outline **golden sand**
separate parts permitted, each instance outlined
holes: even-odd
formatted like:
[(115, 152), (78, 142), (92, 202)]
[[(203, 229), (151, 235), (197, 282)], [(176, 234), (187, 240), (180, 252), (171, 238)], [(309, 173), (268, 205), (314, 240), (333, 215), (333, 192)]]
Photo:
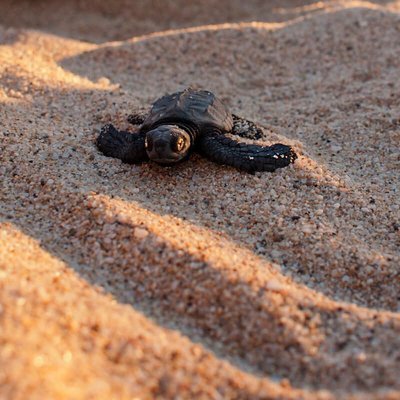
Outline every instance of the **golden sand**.
[[(0, 399), (400, 399), (400, 212), (399, 189), (400, 155), (400, 1), (198, 1), (133, 2), (125, 1), (4, 1), (0, 10)], [(264, 126), (264, 143), (282, 142), (293, 145), (300, 156), (294, 165), (274, 172), (251, 175), (194, 156), (187, 162), (168, 169), (149, 163), (134, 167), (103, 156), (93, 144), (100, 128), (106, 121), (128, 130), (126, 116), (137, 109), (146, 109), (158, 96), (190, 86), (207, 87), (223, 99), (234, 112)]]

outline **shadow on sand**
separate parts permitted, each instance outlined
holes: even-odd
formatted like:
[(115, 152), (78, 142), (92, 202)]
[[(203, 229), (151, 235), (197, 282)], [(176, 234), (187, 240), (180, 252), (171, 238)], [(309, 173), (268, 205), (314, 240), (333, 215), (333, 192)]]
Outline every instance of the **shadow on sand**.
[[(43, 118), (52, 125), (51, 132), (11, 131), (5, 125), (2, 156), (10, 162), (3, 172), (9, 186), (0, 209), (2, 217), (40, 241), (45, 249), (66, 262), (93, 285), (100, 285), (113, 294), (118, 301), (138, 307), (161, 323), (179, 330), (196, 340), (201, 339), (220, 356), (245, 362), (259, 374), (277, 374), (289, 379), (294, 386), (320, 388), (336, 391), (356, 390), (369, 391), (381, 388), (399, 388), (396, 373), (399, 368), (399, 317), (393, 313), (367, 309), (327, 298), (319, 293), (325, 291), (324, 280), (334, 288), (345, 286), (345, 282), (337, 283), (329, 270), (336, 260), (330, 249), (334, 246), (348, 262), (342, 268), (358, 280), (357, 253), (352, 257), (353, 248), (345, 242), (348, 235), (360, 234), (351, 230), (342, 236), (336, 231), (341, 224), (323, 221), (334, 235), (327, 233), (316, 237), (300, 236), (295, 246), (288, 248), (284, 240), (264, 245), (263, 256), (255, 255), (262, 226), (266, 243), (277, 234), (295, 238), (282, 224), (279, 232), (271, 230), (272, 223), (282, 216), (289, 222), (294, 214), (269, 193), (284, 184), (289, 196), (311, 198), (310, 204), (299, 204), (297, 213), (307, 216), (308, 208), (319, 202), (308, 191), (322, 184), (328, 196), (344, 197), (344, 203), (353, 204), (358, 193), (349, 194), (327, 179), (319, 180), (301, 167), (266, 176), (251, 176), (195, 158), (184, 165), (166, 170), (151, 164), (133, 168), (98, 155), (92, 143), (100, 120), (106, 119), (107, 109), (92, 116), (93, 102), (101, 109), (98, 91), (73, 90), (60, 92), (49, 88), (54, 104), (61, 97), (79, 101), (79, 110), (69, 109), (70, 125), (58, 131), (55, 121), (67, 111)], [(195, 58), (212, 38), (222, 46), (237, 46), (230, 53), (235, 61), (229, 77), (215, 85), (231, 96), (227, 99), (234, 108), (245, 110), (253, 96), (262, 96), (256, 86), (257, 80), (266, 83), (268, 74), (282, 74), (283, 81), (298, 72), (285, 68), (283, 55), (291, 51), (294, 57), (303, 37), (293, 39), (290, 27), (271, 32), (255, 27), (229, 31), (229, 36), (214, 29), (190, 33), (191, 45), (183, 52), (189, 38), (179, 33), (173, 41), (147, 40), (97, 49), (61, 63), (64, 68), (95, 81), (105, 76), (118, 76), (118, 83), (126, 90), (139, 94), (148, 81), (148, 91), (135, 101), (144, 102), (180, 84), (196, 83), (204, 87), (209, 76), (216, 76), (215, 66), (232, 65), (221, 51), (201, 59)], [(286, 272), (300, 269), (320, 279), (320, 286), (307, 288), (307, 276), (300, 285), (273, 268), (270, 261), (278, 261)], [(357, 291), (362, 298), (352, 297), (352, 291), (344, 299), (371, 307), (378, 306), (379, 293), (371, 293), (366, 282), (360, 282)], [(183, 54), (179, 62), (186, 66), (180, 73), (179, 82), (175, 80), (176, 61), (166, 55), (166, 64), (156, 63), (164, 46), (174, 46)], [(294, 79), (293, 85), (283, 82), (264, 98), (266, 103), (282, 102), (300, 83)], [(28, 114), (38, 116), (46, 104), (47, 99), (37, 98), (33, 105), (2, 105), (13, 112), (17, 107), (21, 119)], [(362, 253), (378, 251), (380, 235), (374, 237), (360, 236)], [(262, 54), (263, 62), (254, 54), (241, 54), (239, 42), (250, 38)], [(215, 190), (217, 186), (225, 188), (221, 197), (232, 197), (228, 210), (217, 219), (215, 213), (221, 200)], [(382, 278), (380, 290), (398, 294), (398, 283), (390, 276)], [(308, 256), (317, 240), (321, 245), (320, 261), (314, 266)], [(234, 201), (238, 190), (246, 191), (247, 184), (255, 190), (239, 204)], [(233, 263), (218, 255), (221, 248), (237, 257)], [(315, 138), (311, 136), (304, 140), (307, 152), (323, 151), (323, 146), (312, 151), (310, 145)], [(15, 146), (22, 140), (33, 140), (34, 148), (22, 146), (16, 153)], [(259, 199), (259, 207), (270, 207), (271, 213), (254, 210), (254, 198)], [(138, 239), (135, 230), (139, 227), (149, 232), (146, 238)], [(354, 214), (344, 212), (338, 219), (354, 222)], [(123, 94), (119, 104), (138, 105)], [(53, 184), (46, 184), (46, 175), (59, 176)], [(21, 197), (20, 188), (25, 188), (28, 183), (32, 190)], [(86, 119), (85, 125), (73, 119), (74, 113)], [(311, 85), (301, 91), (307, 95), (316, 89)], [(276, 258), (269, 256), (274, 249), (284, 253)], [(367, 226), (376, 222), (361, 220), (356, 222)], [(160, 74), (164, 76), (161, 90), (157, 78)], [(318, 48), (310, 57), (317, 63)], [(269, 286), (271, 279), (278, 282), (274, 289)], [(238, 95), (234, 89), (226, 89), (237, 83)], [(394, 304), (380, 304), (390, 310)], [(305, 62), (297, 67), (312, 68)], [(277, 50), (273, 53), (268, 52), (269, 45)], [(243, 216), (238, 223), (234, 222), (237, 215)], [(198, 246), (198, 252), (186, 249)], [(321, 98), (326, 96), (322, 85)], [(391, 255), (392, 247), (384, 250)], [(113, 95), (121, 96), (117, 89)]]

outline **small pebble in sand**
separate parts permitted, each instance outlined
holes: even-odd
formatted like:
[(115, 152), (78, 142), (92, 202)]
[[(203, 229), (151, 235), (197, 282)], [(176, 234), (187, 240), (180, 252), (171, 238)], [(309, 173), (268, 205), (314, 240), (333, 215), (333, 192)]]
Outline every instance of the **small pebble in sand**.
[(286, 286), (280, 282), (276, 280), (271, 280), (267, 282), (266, 287), (267, 290), (278, 292), (281, 292), (286, 290)]
[(149, 235), (149, 232), (145, 229), (139, 227), (135, 227), (137, 228), (134, 228), (134, 232), (133, 233), (135, 238), (141, 240), (145, 238)]

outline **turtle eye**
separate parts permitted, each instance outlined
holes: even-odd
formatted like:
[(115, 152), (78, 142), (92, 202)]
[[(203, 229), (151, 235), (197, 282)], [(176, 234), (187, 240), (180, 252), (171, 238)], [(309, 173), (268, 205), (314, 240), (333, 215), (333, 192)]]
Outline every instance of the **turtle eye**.
[(185, 140), (181, 137), (177, 139), (176, 144), (175, 146), (177, 151), (181, 151), (183, 149), (185, 142)]

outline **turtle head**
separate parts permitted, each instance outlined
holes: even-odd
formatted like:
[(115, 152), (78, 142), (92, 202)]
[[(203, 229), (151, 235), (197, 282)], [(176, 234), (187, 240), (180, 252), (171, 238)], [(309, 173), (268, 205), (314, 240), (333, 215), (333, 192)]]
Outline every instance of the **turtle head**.
[(156, 128), (147, 132), (146, 134), (145, 145), (146, 151), (150, 159), (160, 164), (172, 164), (181, 160), (187, 156), (191, 145), (191, 139), (189, 134), (184, 130), (174, 125), (161, 125)]

